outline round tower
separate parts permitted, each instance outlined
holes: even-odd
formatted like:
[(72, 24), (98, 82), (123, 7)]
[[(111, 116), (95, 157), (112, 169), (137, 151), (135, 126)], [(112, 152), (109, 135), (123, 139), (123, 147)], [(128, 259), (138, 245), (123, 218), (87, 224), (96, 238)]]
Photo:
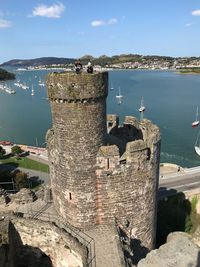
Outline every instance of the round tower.
[(53, 128), (47, 133), (47, 141), (49, 154), (51, 178), (51, 185), (55, 208), (65, 218), (69, 220), (73, 225), (81, 228), (85, 228), (94, 224), (96, 219), (95, 192), (95, 178), (96, 158), (99, 148), (105, 144), (106, 132), (106, 102), (108, 82), (108, 72), (90, 74), (84, 73), (78, 74), (70, 72), (64, 72), (62, 73), (52, 73), (48, 75), (47, 80), (48, 97), (50, 101), (52, 116)]

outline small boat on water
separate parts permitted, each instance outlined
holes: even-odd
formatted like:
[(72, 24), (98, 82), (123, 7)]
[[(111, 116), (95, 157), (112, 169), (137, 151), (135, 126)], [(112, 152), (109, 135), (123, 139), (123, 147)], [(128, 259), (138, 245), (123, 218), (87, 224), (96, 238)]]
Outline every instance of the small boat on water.
[(200, 156), (200, 147), (196, 146), (195, 145), (195, 149), (196, 153)]
[(15, 90), (7, 88), (8, 89), (5, 89), (6, 92), (10, 94), (15, 94), (17, 92)]
[(144, 112), (146, 109), (145, 105), (144, 107), (144, 101), (142, 96), (140, 107), (138, 110), (140, 113), (140, 120), (141, 122), (144, 118)]
[(198, 112), (198, 107), (197, 105), (196, 114), (195, 121), (192, 122), (191, 126), (194, 128), (198, 126), (200, 124)]
[(197, 136), (194, 148), (196, 153), (200, 156), (200, 143), (199, 139), (200, 133), (200, 129), (197, 134)]
[(14, 94), (17, 92), (15, 90), (11, 89), (6, 85), (2, 84), (0, 84), (0, 89), (5, 92), (10, 94)]
[(146, 108), (144, 105), (144, 101), (142, 96), (140, 108), (137, 110), (140, 112), (144, 112)]
[(110, 91), (113, 91), (114, 90), (113, 83), (111, 83)]
[(34, 96), (35, 94), (33, 87), (32, 85), (31, 96)]
[(118, 104), (121, 104), (123, 99), (123, 95), (121, 94), (121, 90), (119, 86), (118, 96), (117, 94), (116, 97)]
[(43, 86), (44, 87), (45, 86), (45, 82), (44, 82), (41, 80), (39, 80), (39, 86)]

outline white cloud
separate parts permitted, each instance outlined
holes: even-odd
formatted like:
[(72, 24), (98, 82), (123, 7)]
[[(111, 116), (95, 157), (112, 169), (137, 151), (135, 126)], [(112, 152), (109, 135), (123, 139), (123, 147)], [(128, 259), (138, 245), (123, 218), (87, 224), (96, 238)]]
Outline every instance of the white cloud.
[(59, 4), (54, 4), (50, 6), (47, 6), (42, 4), (34, 8), (32, 12), (32, 16), (39, 16), (51, 18), (60, 18), (65, 8), (65, 6), (61, 3), (57, 3)]
[(195, 16), (200, 16), (200, 9), (192, 11), (192, 15)]
[(91, 22), (91, 26), (93, 27), (97, 27), (105, 25), (105, 22), (101, 20), (95, 20)]
[(188, 27), (192, 26), (192, 23), (189, 23), (185, 24), (186, 27)]
[(0, 20), (0, 28), (6, 28), (11, 27), (11, 22), (7, 20), (1, 19)]
[(115, 24), (117, 23), (117, 19), (115, 18), (111, 18), (110, 20), (109, 18), (108, 24), (112, 24), (110, 25)]
[(93, 27), (97, 27), (107, 25), (112, 25), (117, 23), (118, 22), (116, 18), (111, 18), (107, 21), (101, 20), (95, 20), (91, 22), (91, 26)]

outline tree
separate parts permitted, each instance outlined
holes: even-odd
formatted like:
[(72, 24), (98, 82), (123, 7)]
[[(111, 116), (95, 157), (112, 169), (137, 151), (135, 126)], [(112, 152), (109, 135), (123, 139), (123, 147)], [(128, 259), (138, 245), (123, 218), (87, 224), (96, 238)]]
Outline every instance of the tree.
[(4, 80), (15, 79), (15, 74), (13, 73), (11, 73), (1, 68), (0, 69), (0, 80)]
[(0, 147), (0, 158), (4, 158), (3, 157), (6, 153), (5, 149), (1, 146)]
[(28, 174), (21, 171), (20, 170), (16, 170), (13, 174), (13, 178), (17, 188), (19, 189), (23, 188), (27, 188), (29, 187), (28, 180)]
[(15, 145), (17, 146), (13, 146), (11, 149), (13, 155), (17, 155), (23, 152), (22, 151), (22, 150), (19, 146)]

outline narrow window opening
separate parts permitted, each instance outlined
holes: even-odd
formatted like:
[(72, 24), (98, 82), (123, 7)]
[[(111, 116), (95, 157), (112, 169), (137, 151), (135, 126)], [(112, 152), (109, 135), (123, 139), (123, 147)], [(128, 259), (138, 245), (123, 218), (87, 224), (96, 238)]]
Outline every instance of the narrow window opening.
[(110, 161), (109, 163), (109, 158), (107, 158), (107, 169), (109, 169)]
[(122, 159), (124, 160), (120, 160), (120, 164), (125, 165), (126, 163), (126, 159)]
[(149, 147), (147, 150), (147, 160), (150, 160), (151, 156), (151, 151)]
[(72, 200), (72, 195), (73, 194), (69, 193), (69, 200)]

